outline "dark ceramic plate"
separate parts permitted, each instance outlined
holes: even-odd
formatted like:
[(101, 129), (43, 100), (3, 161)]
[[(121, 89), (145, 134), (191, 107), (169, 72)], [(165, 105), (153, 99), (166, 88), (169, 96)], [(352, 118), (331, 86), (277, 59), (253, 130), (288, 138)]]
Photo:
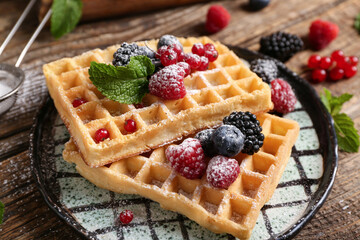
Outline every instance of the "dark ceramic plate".
[[(98, 188), (83, 178), (76, 172), (74, 165), (66, 163), (61, 156), (64, 144), (69, 138), (67, 131), (59, 117), (51, 99), (49, 97), (39, 111), (34, 123), (30, 139), (31, 162), (35, 178), (39, 188), (49, 206), (53, 210), (73, 228), (89, 239), (209, 239), (234, 239), (234, 237), (224, 234), (215, 234), (201, 227), (192, 221), (181, 215), (161, 209), (157, 203), (134, 195), (119, 194)], [(272, 198), (262, 209), (252, 235), (251, 239), (289, 239), (296, 235), (321, 207), (329, 193), (334, 181), (337, 165), (337, 143), (332, 118), (326, 111), (313, 88), (305, 81), (289, 70), (281, 63), (277, 61), (280, 71), (280, 77), (287, 80), (295, 91), (298, 101), (295, 111), (283, 117), (298, 121), (301, 128), (298, 140), (293, 148), (291, 157), (278, 186)], [(125, 227), (121, 226), (117, 220), (119, 213), (124, 209), (129, 209), (134, 212), (135, 218), (132, 223)], [(238, 56), (248, 61), (265, 56), (237, 47), (230, 47)]]

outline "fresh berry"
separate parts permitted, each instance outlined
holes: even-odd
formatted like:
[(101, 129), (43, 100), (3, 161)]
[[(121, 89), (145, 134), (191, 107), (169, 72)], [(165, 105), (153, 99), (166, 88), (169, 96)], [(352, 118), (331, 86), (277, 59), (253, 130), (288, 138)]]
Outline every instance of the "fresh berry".
[(250, 9), (255, 11), (265, 8), (270, 2), (270, 0), (250, 0), (249, 3), (249, 5)]
[(110, 137), (110, 135), (107, 129), (103, 128), (99, 129), (95, 132), (94, 138), (96, 143), (98, 143), (103, 141)]
[(174, 50), (172, 51), (176, 52), (177, 56), (177, 61), (180, 62), (184, 60), (185, 55), (182, 48), (177, 44), (171, 44), (173, 45), (169, 45), (168, 48)]
[(199, 140), (194, 138), (187, 138), (180, 145), (174, 146), (176, 145), (171, 145), (166, 149), (165, 154), (172, 167), (180, 174), (186, 178), (190, 179), (194, 179), (199, 178), (204, 174), (206, 167), (205, 156)]
[(260, 43), (260, 52), (278, 59), (283, 62), (289, 59), (296, 53), (302, 50), (305, 45), (299, 36), (288, 33), (282, 32), (277, 32), (267, 36), (261, 38)]
[(343, 60), (345, 56), (342, 50), (334, 50), (336, 51), (332, 52), (331, 56), (332, 60), (337, 62)]
[(208, 58), (204, 57), (206, 56), (201, 56), (200, 59), (200, 65), (197, 70), (202, 71), (203, 71), (207, 70), (209, 66), (209, 62)]
[(233, 125), (237, 127), (245, 136), (244, 148), (242, 149), (242, 153), (252, 155), (260, 150), (263, 144), (264, 136), (261, 132), (262, 128), (260, 124), (255, 115), (249, 112), (233, 112), (228, 116), (223, 119), (223, 123), (229, 125)]
[(211, 43), (206, 43), (204, 46), (204, 51), (216, 50), (215, 46)]
[(269, 83), (274, 79), (277, 78), (278, 73), (278, 69), (276, 64), (274, 61), (267, 59), (255, 59), (257, 60), (253, 60), (250, 65), (250, 69), (258, 75), (264, 82)]
[(352, 66), (357, 66), (358, 62), (359, 62), (359, 58), (355, 56), (350, 56), (349, 59)]
[(212, 140), (215, 148), (216, 149), (218, 154), (228, 157), (231, 157), (235, 156), (243, 149), (244, 145), (245, 137), (243, 133), (235, 126), (231, 125), (223, 125), (221, 126), (215, 130), (212, 136)]
[(173, 100), (182, 98), (186, 95), (186, 91), (183, 79), (184, 79), (185, 71), (183, 68), (177, 65), (172, 65), (165, 67), (156, 73), (151, 76), (149, 80), (149, 89), (150, 93), (161, 98), (169, 100)]
[(312, 72), (312, 81), (315, 83), (319, 83), (325, 81), (327, 76), (327, 72), (323, 69), (314, 69)]
[(218, 53), (215, 49), (213, 50), (206, 50), (204, 54), (205, 57), (208, 58), (209, 62), (214, 62), (218, 57)]
[(88, 101), (83, 98), (77, 98), (73, 100), (72, 104), (74, 108), (76, 108), (81, 105), (87, 102)]
[(129, 133), (135, 132), (137, 129), (136, 122), (132, 119), (127, 119), (124, 124), (124, 129)]
[(344, 75), (344, 70), (342, 68), (336, 67), (332, 69), (329, 74), (330, 80), (335, 81), (337, 81), (343, 79)]
[(218, 188), (227, 189), (237, 178), (240, 172), (240, 168), (238, 162), (234, 159), (229, 158), (222, 156), (216, 156), (210, 160), (206, 172), (207, 181), (214, 187)]
[(318, 20), (313, 21), (310, 27), (309, 38), (310, 43), (313, 47), (316, 50), (320, 50), (326, 47), (332, 41), (337, 37), (339, 30), (338, 26), (336, 24), (318, 19)]
[(317, 55), (312, 55), (308, 60), (308, 67), (313, 69), (315, 68), (319, 68), (320, 66), (321, 56)]
[(171, 49), (169, 49), (162, 53), (162, 55), (160, 57), (161, 62), (163, 66), (167, 66), (172, 65), (177, 63), (177, 55), (175, 51)]
[(163, 35), (159, 40), (157, 46), (158, 49), (162, 47), (163, 46), (167, 46), (175, 44), (179, 45), (182, 50), (183, 50), (183, 47), (179, 40), (174, 36), (172, 35)]
[(140, 109), (145, 107), (146, 106), (142, 103), (138, 103), (140, 104), (134, 104), (134, 106), (136, 109)]
[(145, 46), (139, 46), (135, 43), (130, 44), (125, 42), (124, 42), (118, 50), (114, 53), (112, 62), (114, 66), (124, 66), (128, 64), (130, 60), (130, 57), (134, 56), (143, 55), (149, 57), (153, 63), (157, 66), (159, 65), (159, 61), (156, 60), (155, 56), (155, 52), (154, 52)]
[(212, 136), (215, 130), (213, 129), (207, 129), (200, 132), (195, 135), (195, 138), (199, 140), (203, 149), (205, 155), (209, 157), (212, 157), (216, 155), (217, 153), (212, 140)]
[(195, 70), (200, 66), (201, 62), (200, 56), (197, 55), (192, 53), (189, 53), (185, 54), (185, 56), (184, 61), (190, 65), (191, 69), (194, 69)]
[(159, 48), (158, 48), (156, 56), (158, 57), (156, 58), (159, 58), (169, 49), (168, 46), (163, 46)]
[(177, 65), (181, 67), (185, 72), (184, 78), (185, 77), (186, 77), (191, 73), (191, 69), (189, 64), (185, 62), (178, 62)]
[(133, 220), (133, 212), (129, 210), (125, 210), (121, 212), (119, 218), (122, 223), (123, 224), (127, 225), (128, 224)]
[(210, 33), (215, 33), (223, 29), (224, 28), (229, 24), (231, 16), (228, 12), (223, 6), (219, 5), (212, 5), (209, 9), (207, 14), (206, 25), (205, 23), (206, 30)]
[(351, 66), (350, 59), (350, 58), (346, 56), (342, 59), (338, 59), (340, 60), (336, 61), (336, 66), (342, 69), (344, 69), (349, 66)]
[(274, 110), (280, 113), (285, 114), (293, 111), (295, 107), (295, 105), (297, 101), (296, 97), (290, 85), (285, 81), (281, 79), (276, 79), (271, 82), (271, 99), (274, 104)]
[(320, 61), (320, 64), (319, 65), (321, 69), (325, 69), (325, 70), (330, 68), (331, 67), (333, 62), (331, 58), (329, 57), (322, 57)]
[(192, 53), (200, 56), (203, 56), (205, 52), (204, 45), (201, 43), (195, 43), (192, 47)]
[(355, 74), (356, 76), (357, 71), (357, 67), (355, 66), (349, 66), (345, 68), (345, 76), (346, 78), (350, 78), (354, 76)]

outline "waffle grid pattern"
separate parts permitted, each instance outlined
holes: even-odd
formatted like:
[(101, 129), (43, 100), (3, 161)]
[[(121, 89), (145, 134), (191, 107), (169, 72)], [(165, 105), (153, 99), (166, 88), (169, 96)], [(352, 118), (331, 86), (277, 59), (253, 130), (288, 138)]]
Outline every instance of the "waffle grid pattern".
[(198, 180), (189, 180), (177, 174), (168, 163), (165, 156), (165, 147), (157, 149), (150, 153), (126, 159), (112, 164), (108, 167), (103, 167), (92, 169), (85, 165), (77, 152), (76, 146), (71, 142), (66, 145), (63, 156), (66, 161), (75, 162), (81, 175), (98, 186), (116, 192), (138, 194), (151, 199), (160, 203), (163, 208), (175, 211), (183, 214), (205, 227), (215, 232), (226, 232), (242, 239), (249, 238), (262, 206), (269, 200), (277, 185), (291, 153), (291, 149), (296, 140), (299, 131), (297, 122), (262, 113), (258, 118), (262, 126), (265, 137), (264, 144), (260, 151), (252, 156), (240, 154), (235, 157), (239, 162), (241, 170), (237, 180), (226, 190), (217, 189), (210, 186), (207, 182), (205, 176)]
[[(246, 67), (236, 55), (225, 46), (208, 38), (202, 38), (194, 38), (180, 39), (184, 47), (184, 52), (190, 52), (193, 44), (197, 42), (214, 44), (219, 53), (218, 59), (209, 65), (209, 70), (195, 73), (184, 79), (188, 94), (182, 99), (169, 101), (165, 101), (150, 94), (146, 95), (143, 100), (144, 108), (138, 109), (133, 105), (122, 104), (105, 98), (89, 80), (88, 69), (91, 61), (109, 63), (112, 59), (112, 53), (120, 46), (113, 46), (103, 50), (97, 49), (71, 59), (67, 58), (44, 65), (44, 71), (49, 91), (62, 118), (69, 130), (86, 163), (93, 167), (104, 165), (126, 157), (133, 156), (173, 141), (197, 130), (219, 124), (224, 116), (235, 110), (258, 112), (266, 111), (272, 108), (270, 88)], [(96, 145), (93, 136), (98, 128), (106, 128), (110, 133), (110, 139)], [(137, 125), (137, 132), (128, 134), (124, 128), (124, 122), (128, 119), (133, 119)], [(80, 97), (89, 101), (77, 108), (72, 108), (72, 101)], [(145, 44), (151, 48), (156, 49), (157, 40), (152, 40), (147, 42), (140, 42), (139, 46)]]

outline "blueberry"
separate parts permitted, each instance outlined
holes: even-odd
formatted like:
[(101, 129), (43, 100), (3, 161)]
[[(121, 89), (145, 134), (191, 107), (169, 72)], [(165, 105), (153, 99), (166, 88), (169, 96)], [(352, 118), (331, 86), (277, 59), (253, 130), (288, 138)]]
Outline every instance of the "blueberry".
[(259, 10), (265, 8), (270, 2), (270, 0), (250, 0), (249, 3), (251, 9), (254, 10)]
[(217, 153), (212, 140), (212, 136), (215, 130), (213, 129), (206, 129), (196, 134), (195, 138), (199, 140), (206, 156), (211, 157), (215, 156)]
[(212, 134), (212, 139), (214, 146), (218, 153), (219, 154), (224, 156), (231, 157), (236, 155), (241, 151), (244, 146), (245, 138), (244, 134), (236, 127), (232, 125), (223, 125), (214, 131), (213, 136)]
[(158, 49), (163, 46), (168, 46), (174, 44), (176, 44), (180, 46), (183, 51), (183, 47), (179, 40), (174, 36), (172, 35), (163, 35), (159, 40), (158, 45), (157, 43), (157, 47)]
[(139, 46), (139, 53), (140, 53), (145, 56), (149, 57), (150, 59), (154, 59), (155, 57), (155, 52), (150, 49), (149, 48), (145, 46), (141, 46), (140, 48)]

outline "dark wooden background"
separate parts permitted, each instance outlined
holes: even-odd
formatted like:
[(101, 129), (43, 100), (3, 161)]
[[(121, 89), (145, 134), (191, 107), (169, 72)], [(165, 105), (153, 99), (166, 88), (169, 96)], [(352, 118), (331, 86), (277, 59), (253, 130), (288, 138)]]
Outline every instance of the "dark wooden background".
[[(28, 53), (21, 67), (26, 71), (26, 81), (21, 90), (16, 103), (9, 112), (0, 117), (0, 199), (6, 206), (4, 223), (0, 227), (0, 239), (74, 239), (81, 238), (66, 223), (61, 220), (48, 208), (36, 186), (31, 173), (28, 153), (29, 141), (29, 133), (35, 113), (47, 95), (47, 91), (41, 69), (42, 64), (67, 56), (73, 56), (97, 47), (103, 47), (124, 41), (131, 41), (150, 38), (156, 38), (166, 33), (182, 36), (198, 36), (206, 34), (204, 30), (204, 22), (207, 9), (213, 3), (202, 3), (149, 13), (89, 22), (80, 24), (75, 31), (57, 41), (53, 40), (47, 28), (42, 32)], [(238, 1), (222, 1), (223, 5), (230, 10), (232, 17), (231, 23), (227, 28), (211, 37), (226, 43), (257, 50), (260, 37), (279, 30), (294, 33), (306, 38), (310, 23), (315, 19), (320, 18), (337, 23), (340, 28), (340, 35), (331, 45), (319, 53), (326, 56), (336, 49), (342, 49), (348, 55), (360, 55), (360, 36), (353, 27), (354, 19), (360, 11), (360, 0), (272, 0), (270, 6), (259, 12), (248, 12), (246, 6), (247, 0)], [(333, 189), (325, 204), (305, 228), (294, 239), (360, 239), (360, 154), (339, 153), (339, 168)], [(326, 83), (314, 86), (318, 92), (325, 86), (335, 94), (348, 93), (354, 94), (353, 99), (345, 105), (343, 110), (353, 118), (357, 129), (360, 129), (360, 74), (358, 73), (354, 78), (336, 83)], [(14, 64), (23, 47), (38, 24), (36, 13), (33, 11), (0, 58), (0, 62)], [(3, 41), (28, 1), (20, 0), (0, 0), (0, 42)], [(289, 68), (307, 79), (309, 73), (304, 66), (309, 56), (315, 52), (307, 50), (298, 54), (286, 63)]]

